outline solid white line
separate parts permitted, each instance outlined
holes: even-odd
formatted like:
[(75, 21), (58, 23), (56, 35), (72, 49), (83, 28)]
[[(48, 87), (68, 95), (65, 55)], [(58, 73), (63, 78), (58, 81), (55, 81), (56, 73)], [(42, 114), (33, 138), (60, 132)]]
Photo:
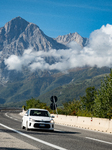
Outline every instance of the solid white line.
[(85, 137), (88, 139), (100, 142), (108, 144), (112, 144), (111, 142), (109, 142), (97, 139), (88, 137)]
[(1, 126), (13, 131), (14, 132), (15, 132), (21, 135), (36, 141), (51, 147), (61, 150), (68, 150), (64, 148), (58, 146), (44, 141), (37, 138), (31, 136), (23, 133), (19, 131), (9, 127), (5, 125), (0, 123), (0, 127)]

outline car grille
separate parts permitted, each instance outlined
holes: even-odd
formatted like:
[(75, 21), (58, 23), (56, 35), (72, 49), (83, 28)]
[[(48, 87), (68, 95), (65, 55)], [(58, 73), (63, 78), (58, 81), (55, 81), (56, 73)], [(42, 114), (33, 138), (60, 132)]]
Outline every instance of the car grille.
[(50, 123), (50, 121), (47, 121), (35, 120), (35, 122), (41, 122), (46, 123)]
[(50, 125), (48, 124), (39, 124), (35, 123), (34, 126), (36, 128), (50, 128)]

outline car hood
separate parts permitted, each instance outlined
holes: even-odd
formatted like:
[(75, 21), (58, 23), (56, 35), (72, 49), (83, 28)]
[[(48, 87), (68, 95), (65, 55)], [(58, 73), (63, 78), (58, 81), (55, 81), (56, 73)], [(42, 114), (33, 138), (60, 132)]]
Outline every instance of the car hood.
[(35, 120), (44, 121), (49, 121), (53, 118), (49, 117), (41, 117), (33, 116), (29, 116), (29, 118), (31, 118)]

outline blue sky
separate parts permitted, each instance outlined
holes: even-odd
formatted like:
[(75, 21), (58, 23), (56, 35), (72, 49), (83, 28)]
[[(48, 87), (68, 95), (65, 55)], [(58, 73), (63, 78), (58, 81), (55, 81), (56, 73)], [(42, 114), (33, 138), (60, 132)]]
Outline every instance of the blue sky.
[(89, 37), (91, 33), (92, 32), (97, 29), (101, 29), (102, 25), (111, 24), (112, 26), (112, 1), (110, 0), (0, 0), (0, 27), (4, 27), (5, 23), (18, 16), (19, 16), (30, 22), (37, 24), (43, 32), (47, 35), (51, 37), (56, 37), (59, 35), (65, 35), (69, 33), (72, 33), (77, 32), (83, 37)]

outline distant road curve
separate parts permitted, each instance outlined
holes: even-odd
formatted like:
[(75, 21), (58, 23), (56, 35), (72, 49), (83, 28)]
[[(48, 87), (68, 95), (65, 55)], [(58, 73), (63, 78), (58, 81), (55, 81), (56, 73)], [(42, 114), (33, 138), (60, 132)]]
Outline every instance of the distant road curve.
[(23, 110), (21, 108), (17, 108), (9, 107), (0, 107), (0, 112), (21, 112)]

